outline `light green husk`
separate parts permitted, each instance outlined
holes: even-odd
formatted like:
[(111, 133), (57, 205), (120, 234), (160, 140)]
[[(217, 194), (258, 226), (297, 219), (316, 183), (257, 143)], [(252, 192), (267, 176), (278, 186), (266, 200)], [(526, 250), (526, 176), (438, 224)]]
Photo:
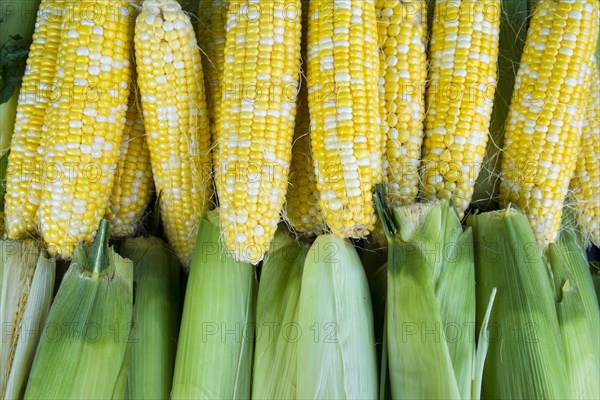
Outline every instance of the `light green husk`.
[(46, 257), (38, 244), (30, 240), (23, 241), (0, 241), (0, 281), (2, 285), (0, 295), (0, 325), (2, 329), (2, 337), (0, 357), (0, 399), (17, 399), (22, 397), (36, 347), (42, 332), (42, 328), (51, 305), (56, 269), (55, 261)]
[(297, 387), (297, 340), (293, 337), (298, 321), (298, 309), (304, 264), (309, 248), (293, 239), (285, 230), (280, 228), (276, 234), (274, 240), (262, 266), (256, 309), (256, 340), (253, 369), (252, 399), (295, 399)]
[(553, 275), (556, 294), (556, 309), (561, 333), (570, 392), (568, 397), (574, 399), (600, 399), (600, 311), (589, 268), (583, 241), (573, 229), (563, 222), (563, 229), (556, 243), (550, 244), (547, 251), (548, 259)]
[(217, 211), (210, 211), (201, 220), (187, 286), (178, 346), (171, 399), (246, 399), (250, 397), (252, 357), (255, 322), (255, 307), (257, 284), (255, 269), (252, 265), (236, 261), (227, 253), (221, 240)]
[(317, 238), (311, 247), (305, 261), (299, 307), (299, 316), (297, 329), (291, 331), (289, 340), (298, 339), (297, 371), (298, 375), (296, 398), (303, 399), (376, 399), (378, 383), (372, 309), (367, 280), (359, 258), (354, 248), (349, 242), (330, 235), (322, 235)]
[(122, 258), (107, 246), (109, 234), (107, 220), (102, 220), (92, 246), (81, 245), (76, 248), (70, 267), (65, 275), (49, 312), (35, 356), (24, 399), (100, 399), (123, 398), (125, 392), (127, 368), (129, 360), (129, 339), (132, 321), (133, 281), (133, 267), (131, 261)]
[(154, 237), (139, 237), (125, 240), (120, 253), (133, 261), (134, 273), (135, 297), (133, 307), (133, 327), (131, 337), (131, 357), (128, 374), (126, 399), (168, 399), (171, 391), (181, 313), (180, 265), (176, 258), (168, 249), (165, 243)]
[[(497, 288), (495, 303), (489, 320), (487, 337), (482, 339), (490, 346), (483, 374), (483, 396), (488, 399), (499, 398), (521, 398), (525, 399), (544, 398), (551, 399), (568, 398), (567, 371), (563, 355), (560, 329), (555, 307), (553, 290), (549, 274), (527, 219), (523, 214), (511, 209), (507, 209), (473, 216), (472, 221), (477, 284), (476, 289), (477, 304), (481, 304), (489, 298), (493, 288)], [(477, 307), (477, 325), (483, 326), (485, 308)]]
[(385, 197), (379, 193), (376, 197), (381, 218), (386, 226), (389, 241), (387, 302), (386, 315), (386, 340), (392, 398), (420, 398), (441, 399), (478, 397), (478, 388), (474, 388), (473, 382), (475, 373), (475, 285), (471, 229), (463, 231), (458, 215), (449, 202), (410, 205), (389, 210), (379, 201)]

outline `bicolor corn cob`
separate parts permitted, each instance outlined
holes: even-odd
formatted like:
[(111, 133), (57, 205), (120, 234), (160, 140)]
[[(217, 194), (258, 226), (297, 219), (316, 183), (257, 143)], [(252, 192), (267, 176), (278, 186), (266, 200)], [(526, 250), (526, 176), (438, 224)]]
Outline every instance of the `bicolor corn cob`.
[(388, 185), (387, 194), (392, 205), (408, 204), (414, 202), (419, 188), (419, 169), (421, 157), (421, 148), (424, 131), (425, 101), (425, 85), (427, 77), (426, 41), (427, 31), (426, 13), (427, 5), (425, 0), (377, 0), (376, 5), (378, 17), (381, 74), (379, 87), (380, 113), (385, 136), (386, 145), (383, 159), (384, 177)]
[(308, 96), (311, 125), (310, 137), (319, 194), (319, 202), (325, 221), (335, 235), (342, 237), (363, 237), (373, 229), (376, 218), (372, 200), (372, 188), (382, 180), (382, 163), (383, 137), (380, 124), (378, 87), (379, 77), (379, 58), (375, 6), (375, 1), (354, 0), (348, 1), (314, 0), (310, 2), (308, 21)]
[[(58, 53), (55, 82), (58, 89), (58, 97), (52, 103), (46, 115), (44, 133), (44, 163), (43, 188), (38, 215), (41, 232), (51, 254), (70, 259), (76, 243), (91, 241), (108, 205), (115, 174), (114, 167), (118, 160), (120, 146), (130, 89), (131, 69), (130, 61), (133, 29), (133, 19), (131, 13), (135, 11), (128, 0), (105, 1), (98, 0), (84, 3), (74, 2), (69, 4), (69, 15), (64, 21)], [(92, 6), (95, 13), (88, 12)]]
[(189, 19), (176, 0), (146, 0), (138, 17), (135, 32), (135, 50), (145, 129), (156, 190), (160, 201), (161, 216), (169, 242), (184, 265), (188, 267), (193, 251), (198, 225), (204, 211), (210, 208), (211, 184), (209, 119), (205, 99), (203, 71), (195, 34)]
[(571, 183), (579, 224), (585, 237), (595, 245), (600, 247), (600, 75), (598, 65), (595, 56), (589, 68), (590, 86), (585, 96), (588, 102), (584, 115), (581, 148), (579, 152), (574, 176)]
[(595, 52), (598, 33), (598, 0), (540, 0), (531, 20), (524, 51), (520, 64), (506, 127), (506, 135), (501, 170), (500, 201), (505, 205), (509, 203), (516, 204), (528, 217), (540, 246), (545, 247), (556, 239), (561, 222), (563, 203), (575, 170), (580, 144), (586, 74), (591, 55)]
[(106, 217), (112, 224), (111, 235), (116, 236), (129, 236), (134, 234), (139, 226), (143, 214), (150, 201), (153, 188), (152, 173), (149, 151), (147, 146), (141, 108), (136, 91), (132, 89), (129, 102), (116, 172), (115, 180)]
[(235, 259), (256, 264), (262, 259), (275, 233), (286, 194), (296, 111), (297, 90), (300, 66), (301, 24), (301, 0), (293, 0), (285, 2), (256, 2), (247, 0), (231, 3), (228, 15), (223, 80), (220, 125), (217, 130), (216, 183), (220, 206), (220, 219), (226, 247), (232, 252)]
[(300, 89), (292, 154), (289, 184), (286, 197), (285, 218), (295, 231), (309, 235), (318, 235), (324, 233), (327, 229), (322, 217), (319, 205), (319, 194), (317, 187), (310, 145), (310, 116), (308, 110), (306, 87), (306, 82), (302, 81)]
[(9, 238), (20, 239), (35, 233), (35, 216), (40, 203), (42, 184), (41, 176), (44, 168), (43, 159), (43, 150), (40, 146), (45, 115), (51, 100), (59, 45), (61, 36), (62, 17), (64, 1), (43, 0), (38, 11), (33, 40), (31, 45), (18, 101), (16, 121), (13, 135), (6, 181), (7, 189), (5, 198), (6, 230)]
[(328, 229), (323, 219), (319, 205), (319, 194), (316, 184), (316, 179), (310, 145), (310, 121), (306, 75), (306, 62), (308, 9), (309, 1), (302, 0), (302, 23), (301, 56), (303, 68), (301, 75), (294, 138), (293, 142), (289, 184), (287, 191), (284, 218), (293, 228), (296, 232), (308, 235), (318, 235), (323, 233)]
[(431, 58), (429, 85), (427, 91), (427, 106), (426, 127), (423, 154), (422, 195), (428, 199), (452, 199), (461, 216), (469, 205), (485, 152), (497, 78), (497, 60), (499, 40), (500, 10), (501, 0), (468, 1), (439, 0), (435, 6), (430, 50)]
[(215, 131), (219, 127), (218, 118), (220, 117), (221, 91), (221, 78), (223, 73), (225, 60), (226, 27), (227, 15), (229, 4), (229, 0), (209, 0), (200, 2), (199, 10), (198, 39), (201, 50), (203, 53), (202, 58), (203, 70), (205, 75), (207, 104), (210, 111), (209, 115), (211, 119), (211, 130), (213, 137), (218, 137)]

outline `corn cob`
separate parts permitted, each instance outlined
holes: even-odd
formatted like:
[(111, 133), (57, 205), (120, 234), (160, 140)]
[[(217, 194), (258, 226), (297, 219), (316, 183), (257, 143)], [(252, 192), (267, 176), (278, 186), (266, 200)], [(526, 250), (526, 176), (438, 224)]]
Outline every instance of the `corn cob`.
[(61, 26), (64, 1), (43, 0), (38, 11), (35, 31), (19, 96), (16, 121), (13, 134), (6, 181), (7, 192), (5, 197), (6, 229), (9, 238), (20, 239), (35, 233), (35, 216), (40, 203), (42, 187), (41, 175), (43, 170), (43, 150), (40, 146), (45, 115), (51, 100), (59, 45), (61, 34)]
[(153, 187), (149, 152), (146, 140), (142, 115), (135, 91), (131, 91), (130, 97), (117, 167), (115, 180), (106, 217), (112, 224), (111, 235), (116, 236), (129, 236), (135, 233), (141, 221), (141, 217), (150, 201)]
[(579, 225), (582, 229), (584, 236), (596, 246), (600, 246), (600, 143), (600, 75), (597, 62), (595, 58), (590, 66), (590, 86), (585, 96), (588, 102), (584, 116), (582, 130), (582, 142), (571, 187), (577, 212)]
[(469, 204), (474, 190), (474, 183), (479, 173), (485, 152), (496, 83), (500, 17), (500, 0), (488, 0), (477, 2), (462, 0), (458, 3), (450, 0), (436, 1), (430, 50), (431, 57), (430, 82), (427, 91), (427, 106), (426, 127), (423, 154), (422, 195), (428, 199), (452, 199), (462, 217)]
[(544, 247), (555, 240), (560, 226), (564, 199), (574, 172), (582, 133), (580, 116), (584, 109), (583, 96), (587, 70), (591, 55), (595, 51), (598, 32), (598, 1), (540, 0), (531, 21), (514, 91), (506, 127), (506, 135), (501, 170), (500, 200), (502, 204), (514, 203), (523, 211), (532, 225), (538, 243)]
[(336, 236), (358, 238), (366, 235), (373, 229), (376, 218), (372, 200), (372, 186), (382, 180), (381, 166), (383, 137), (380, 127), (378, 90), (379, 72), (379, 60), (375, 6), (373, 1), (353, 0), (349, 1), (315, 0), (310, 2), (308, 21), (308, 97), (311, 126), (310, 138), (319, 195), (319, 202), (325, 222)]
[(328, 229), (323, 219), (319, 205), (319, 195), (317, 188), (310, 146), (310, 119), (308, 108), (305, 85), (300, 89), (292, 155), (289, 184), (286, 197), (286, 204), (284, 217), (296, 232), (308, 235), (318, 235), (323, 233)]
[(226, 63), (223, 75), (223, 90), (217, 141), (216, 164), (216, 183), (220, 206), (220, 219), (226, 247), (232, 251), (235, 259), (256, 264), (262, 259), (275, 233), (286, 194), (293, 136), (300, 62), (301, 30), (301, 7), (300, 0), (284, 2), (256, 2), (249, 0), (231, 3), (228, 15), (225, 54)]
[(211, 132), (214, 137), (218, 137), (215, 130), (219, 128), (219, 124), (221, 97), (221, 78), (223, 73), (225, 60), (226, 27), (227, 13), (229, 5), (229, 0), (210, 0), (201, 2), (199, 8), (198, 39), (200, 47), (203, 53), (202, 59), (203, 69), (205, 75), (207, 104), (210, 111), (209, 115), (211, 120)]
[(303, 70), (301, 75), (294, 135), (289, 185), (287, 191), (284, 218), (293, 228), (296, 232), (308, 235), (318, 235), (323, 233), (328, 229), (323, 219), (319, 205), (319, 194), (317, 189), (310, 144), (310, 118), (308, 106), (308, 97), (306, 77), (306, 59), (308, 8), (309, 2), (305, 0), (302, 3), (302, 29), (301, 52)]
[(426, 38), (426, 0), (377, 0), (376, 4), (378, 16), (381, 76), (379, 89), (380, 113), (385, 136), (386, 145), (383, 159), (384, 177), (388, 186), (387, 193), (392, 206), (413, 203), (418, 193), (419, 183), (418, 169), (420, 164), (425, 112), (425, 84), (427, 77)]
[(199, 50), (190, 20), (176, 0), (146, 0), (138, 17), (135, 32), (135, 48), (138, 78), (147, 140), (156, 190), (160, 197), (161, 215), (167, 238), (185, 268), (189, 265), (193, 251), (195, 238), (202, 213), (210, 207), (211, 186), (210, 173), (210, 142), (209, 122), (205, 99), (203, 74)]
[[(114, 167), (117, 163), (129, 93), (129, 85), (131, 74), (130, 55), (133, 20), (130, 14), (135, 11), (128, 0), (121, 0), (108, 2), (97, 0), (90, 3), (69, 3), (69, 16), (64, 22), (58, 54), (56, 81), (59, 99), (52, 102), (46, 116), (44, 131), (44, 182), (38, 216), (41, 232), (50, 254), (70, 258), (76, 244), (82, 241), (89, 242), (106, 210), (114, 181)], [(90, 16), (89, 9), (92, 5), (95, 12)]]

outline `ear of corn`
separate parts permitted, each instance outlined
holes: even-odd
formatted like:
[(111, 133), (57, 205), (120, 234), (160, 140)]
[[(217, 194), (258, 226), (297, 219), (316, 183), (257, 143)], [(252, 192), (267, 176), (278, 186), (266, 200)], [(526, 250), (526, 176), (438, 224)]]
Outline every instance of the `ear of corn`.
[(33, 39), (19, 96), (16, 121), (12, 138), (9, 166), (6, 177), (7, 194), (5, 198), (6, 230), (9, 238), (20, 239), (35, 233), (35, 216), (40, 203), (42, 192), (42, 173), (44, 169), (42, 139), (42, 130), (47, 110), (52, 101), (57, 100), (53, 94), (55, 73), (62, 28), (63, 1), (42, 0), (38, 11)]
[(206, 213), (201, 221), (195, 251), (190, 270), (179, 338), (171, 399), (246, 399), (250, 397), (251, 373), (255, 320), (256, 275), (252, 265), (235, 261), (227, 252), (221, 240), (218, 218), (218, 210)]
[[(0, 157), (4, 156), (9, 150), (15, 122), (19, 93), (19, 88), (21, 84), (29, 49), (30, 49), (37, 16), (36, 10), (39, 10), (40, 0), (25, 0), (18, 3), (2, 0), (0, 11), (0, 47), (3, 53), (3, 66), (0, 72)], [(24, 8), (27, 12), (19, 13)], [(23, 8), (15, 7), (17, 5)]]
[(84, 3), (69, 3), (69, 16), (64, 20), (57, 57), (55, 82), (57, 89), (57, 99), (50, 104), (44, 123), (44, 160), (43, 188), (37, 216), (41, 233), (51, 255), (70, 258), (77, 243), (90, 241), (108, 205), (114, 181), (114, 167), (118, 160), (130, 89), (131, 67), (130, 62), (133, 28), (133, 19), (131, 15), (135, 10), (128, 0), (110, 1), (96, 0)]
[(140, 89), (146, 135), (156, 190), (160, 197), (160, 211), (167, 238), (185, 268), (191, 261), (197, 229), (203, 212), (209, 208), (212, 189), (209, 121), (204, 92), (204, 80), (199, 50), (190, 20), (176, 0), (147, 0), (142, 5), (142, 10), (137, 19), (135, 30), (135, 52), (137, 63), (138, 84)]
[(175, 256), (170, 254), (165, 244), (155, 237), (126, 239), (120, 253), (133, 261), (135, 292), (135, 301), (133, 307), (133, 325), (131, 339), (131, 359), (128, 372), (126, 399), (168, 399), (171, 390), (180, 318), (180, 265)]
[(339, 398), (372, 399), (376, 398), (378, 385), (375, 342), (373, 327), (373, 318), (368, 283), (358, 255), (350, 243), (330, 234), (318, 237), (311, 247), (304, 263), (299, 304), (298, 328), (292, 334), (298, 339), (297, 358), (297, 383), (296, 398), (341, 399)]
[(586, 399), (600, 399), (600, 386), (598, 382), (600, 371), (600, 312), (583, 243), (580, 236), (570, 227), (566, 227), (561, 230), (558, 240), (548, 247), (548, 260), (553, 274), (556, 297), (556, 307), (561, 334), (569, 386), (569, 398)]
[(596, 246), (600, 246), (600, 75), (598, 61), (593, 57), (589, 70), (590, 86), (584, 95), (588, 102), (583, 117), (581, 146), (577, 158), (575, 172), (571, 184), (572, 193), (580, 227), (583, 231), (584, 237)]
[[(463, 231), (456, 210), (447, 202), (406, 206), (393, 209), (391, 215), (387, 218), (382, 205), (380, 211), (389, 234), (388, 277), (386, 320), (386, 341), (392, 396), (396, 398), (469, 398), (476, 397), (472, 391), (473, 370), (475, 357), (475, 280), (471, 229)], [(418, 376), (428, 376), (428, 380), (414, 379)]]
[(116, 236), (132, 236), (137, 230), (141, 222), (142, 216), (150, 201), (153, 189), (152, 172), (150, 161), (150, 157), (145, 135), (144, 124), (136, 90), (132, 90), (128, 107), (116, 171), (115, 180), (105, 218), (112, 223), (111, 235)]
[(0, 280), (1, 284), (0, 299), (0, 325), (2, 329), (2, 343), (0, 355), (0, 397), (4, 399), (13, 399), (22, 398), (35, 351), (52, 299), (56, 269), (54, 260), (46, 258), (38, 244), (29, 240), (24, 241), (0, 241)]
[(289, 184), (287, 190), (284, 218), (296, 232), (309, 236), (323, 234), (327, 229), (319, 205), (319, 193), (317, 189), (316, 179), (310, 141), (310, 120), (306, 74), (308, 16), (309, 0), (302, 0), (302, 26), (301, 57), (303, 67), (301, 71), (297, 110), (291, 160)]
[(127, 369), (129, 358), (129, 338), (132, 320), (133, 284), (133, 267), (131, 262), (122, 258), (108, 247), (108, 222), (102, 220), (92, 247), (78, 246), (47, 317), (35, 355), (24, 399), (96, 399), (123, 398), (125, 390)]
[(352, 0), (348, 1), (316, 0), (310, 2), (308, 20), (308, 99), (311, 122), (310, 140), (320, 198), (319, 202), (325, 222), (336, 236), (359, 238), (365, 236), (373, 229), (376, 218), (372, 202), (372, 188), (382, 180), (382, 160), (383, 138), (380, 125), (378, 89), (379, 73), (379, 57), (375, 5), (373, 1)]
[(492, 210), (498, 208), (498, 192), (500, 181), (500, 165), (504, 140), (505, 126), (518, 68), (527, 34), (528, 17), (527, 2), (520, 0), (503, 0), (501, 4), (498, 63), (498, 83), (495, 93), (489, 133), (489, 139), (482, 167), (475, 184), (472, 204), (481, 210)]
[(258, 293), (256, 311), (256, 345), (254, 353), (252, 391), (252, 398), (261, 399), (296, 399), (298, 364), (298, 342), (294, 332), (298, 325), (298, 306), (300, 295), (303, 269), (309, 248), (299, 243), (286, 232), (282, 230), (278, 230), (262, 265), (260, 282)]
[(263, 258), (276, 231), (286, 194), (293, 136), (300, 62), (301, 30), (301, 0), (293, 0), (285, 2), (257, 2), (243, 0), (231, 3), (228, 15), (222, 94), (216, 156), (216, 183), (220, 207), (220, 217), (225, 243), (236, 259), (256, 264)]
[(220, 137), (216, 131), (219, 127), (220, 108), (221, 100), (221, 81), (224, 69), (225, 59), (225, 53), (227, 14), (229, 6), (229, 0), (208, 0), (200, 2), (198, 13), (199, 20), (198, 25), (198, 40), (202, 54), (202, 63), (205, 76), (206, 86), (206, 94), (211, 122), (211, 133), (214, 138)]
[(500, 189), (501, 204), (515, 203), (530, 220), (537, 240), (544, 247), (555, 241), (559, 230), (564, 200), (576, 166), (581, 140), (581, 115), (584, 109), (583, 95), (590, 55), (594, 53), (598, 34), (598, 1), (541, 0), (537, 5), (531, 21), (514, 91), (506, 127), (506, 135), (502, 160), (502, 177)]
[(427, 198), (452, 199), (462, 217), (473, 195), (474, 183), (480, 171), (486, 147), (496, 81), (500, 18), (500, 0), (487, 0), (479, 2), (464, 0), (458, 1), (441, 0), (436, 2), (430, 48), (431, 53), (429, 83), (427, 91), (427, 108), (426, 127), (423, 156), (422, 195)]
[(477, 324), (483, 329), (487, 328), (488, 333), (483, 339), (489, 348), (483, 373), (483, 398), (574, 398), (568, 395), (567, 369), (564, 360), (560, 329), (555, 307), (552, 285), (546, 267), (527, 219), (523, 214), (511, 209), (475, 215), (471, 221), (473, 229), (476, 276), (476, 294), (477, 304), (486, 304), (493, 290), (497, 288), (495, 301), (487, 326), (483, 326), (485, 307), (477, 307)]
[(426, 42), (426, 0), (376, 0), (379, 34), (381, 76), (379, 90), (380, 112), (386, 143), (383, 161), (384, 177), (387, 183), (389, 200), (395, 205), (414, 203), (419, 187), (419, 175), (418, 170), (420, 165), (425, 113), (425, 86), (427, 75)]
[(285, 219), (293, 228), (297, 232), (309, 235), (316, 235), (324, 233), (327, 229), (319, 205), (319, 194), (317, 187), (310, 142), (310, 118), (308, 110), (306, 87), (306, 81), (302, 81), (298, 101), (298, 108), (292, 153), (291, 169), (285, 209)]

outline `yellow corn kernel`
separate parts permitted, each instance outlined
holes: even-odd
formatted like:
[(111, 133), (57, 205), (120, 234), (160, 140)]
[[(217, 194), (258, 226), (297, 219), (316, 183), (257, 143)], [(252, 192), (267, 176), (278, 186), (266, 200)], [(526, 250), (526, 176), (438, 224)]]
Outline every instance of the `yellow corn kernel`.
[(424, 132), (425, 104), (425, 85), (427, 78), (426, 40), (427, 32), (426, 11), (427, 5), (425, 0), (377, 0), (376, 5), (379, 32), (380, 58), (380, 66), (381, 70), (379, 92), (381, 122), (384, 130), (386, 144), (383, 159), (384, 178), (387, 184), (387, 192), (390, 203), (394, 206), (413, 203), (417, 196), (419, 185), (419, 169), (421, 157), (421, 148)]
[(301, 26), (301, 0), (292, 0), (285, 2), (256, 2), (249, 0), (236, 1), (231, 2), (228, 15), (220, 122), (216, 146), (216, 183), (220, 206), (220, 218), (225, 244), (236, 260), (257, 264), (263, 257), (275, 233), (286, 195), (293, 137), (300, 64)]
[(12, 239), (22, 239), (35, 233), (35, 216), (41, 200), (43, 162), (42, 129), (47, 109), (51, 100), (56, 66), (56, 62), (61, 34), (61, 26), (64, 1), (42, 0), (37, 15), (35, 30), (19, 95), (15, 126), (13, 135), (6, 179), (5, 211), (6, 215), (6, 229), (8, 237)]
[(210, 198), (212, 193), (209, 119), (206, 105), (202, 65), (195, 35), (189, 18), (182, 10), (178, 2), (174, 0), (146, 0), (138, 17), (135, 32), (135, 53), (145, 128), (156, 192), (160, 197), (161, 216), (168, 240), (184, 266), (189, 266), (193, 252), (198, 227), (203, 213), (211, 207)]
[(359, 0), (342, 1), (326, 0), (312, 0), (309, 7), (308, 26), (308, 97), (311, 126), (310, 138), (319, 195), (319, 202), (325, 222), (336, 236), (358, 238), (366, 236), (373, 228), (376, 218), (372, 200), (373, 185), (382, 181), (382, 164), (383, 136), (380, 124), (378, 87), (379, 79), (379, 64), (378, 35), (375, 8), (375, 2)]
[(116, 172), (115, 181), (106, 214), (106, 218), (111, 224), (111, 236), (131, 236), (137, 231), (143, 214), (149, 204), (153, 190), (152, 173), (149, 151), (147, 146), (141, 108), (136, 91), (132, 90), (129, 102)]
[(588, 103), (584, 115), (582, 130), (582, 142), (580, 151), (577, 158), (577, 162), (574, 176), (571, 182), (571, 188), (575, 201), (575, 205), (579, 223), (585, 237), (595, 245), (600, 247), (600, 74), (597, 62), (594, 57), (589, 69), (590, 85), (584, 96)]
[(89, 2), (70, 2), (61, 33), (55, 80), (58, 95), (48, 109), (43, 130), (44, 137), (44, 170), (42, 195), (37, 217), (42, 235), (50, 254), (70, 258), (77, 243), (91, 241), (108, 205), (115, 174), (114, 166), (117, 164), (130, 88), (131, 70), (130, 60), (133, 28), (133, 19), (131, 15), (135, 10), (129, 0), (116, 0), (110, 1), (97, 0)]
[(421, 185), (422, 195), (427, 199), (452, 199), (461, 216), (468, 207), (473, 194), (475, 180), (479, 174), (485, 152), (496, 84), (501, 0), (469, 1), (439, 0), (435, 5), (431, 42), (429, 50), (431, 54), (429, 84), (427, 91), (427, 109), (425, 137), (423, 149)]
[(505, 140), (501, 168), (500, 202), (504, 205), (511, 203), (517, 205), (529, 219), (537, 240), (543, 248), (556, 240), (561, 221), (564, 200), (576, 167), (582, 133), (581, 118), (585, 105), (583, 98), (590, 55), (594, 53), (598, 34), (598, 0), (540, 0), (533, 14), (520, 64), (505, 131)]

